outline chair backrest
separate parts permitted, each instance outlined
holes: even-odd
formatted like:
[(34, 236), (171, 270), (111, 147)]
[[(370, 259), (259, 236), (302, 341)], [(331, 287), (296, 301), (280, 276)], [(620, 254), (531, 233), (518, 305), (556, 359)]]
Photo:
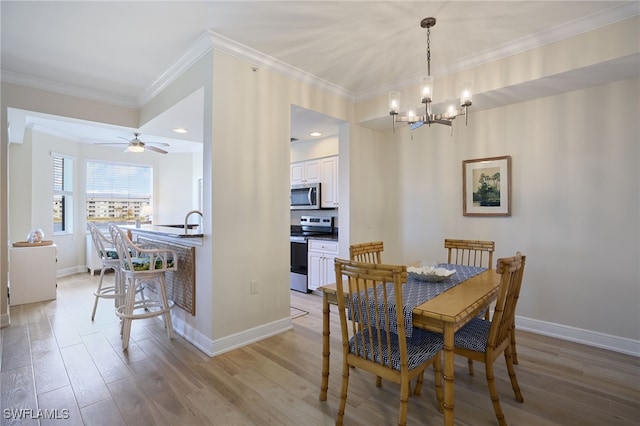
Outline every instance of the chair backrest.
[(466, 240), (452, 239), (444, 239), (444, 245), (448, 252), (447, 263), (461, 265), (483, 267), (490, 269), (493, 267), (493, 253), (495, 249), (495, 242), (491, 241)]
[(113, 260), (117, 259), (116, 251), (112, 240), (103, 234), (96, 224), (92, 222), (87, 222), (88, 227), (92, 238), (93, 243), (99, 258), (102, 260)]
[(120, 228), (116, 224), (111, 224), (109, 229), (112, 236), (114, 245), (120, 259), (120, 268), (124, 273), (147, 274), (152, 274), (169, 270), (177, 270), (177, 264), (178, 258), (176, 252), (168, 249), (154, 248), (148, 248), (136, 244), (130, 239), (128, 230)]
[(354, 244), (350, 246), (350, 259), (355, 261), (369, 263), (382, 263), (381, 254), (384, 249), (382, 241), (377, 241), (373, 242), (368, 242), (364, 243)]
[[(400, 366), (407, 369), (407, 344), (402, 309), (389, 310), (389, 298), (393, 292), (394, 306), (402, 306), (402, 288), (407, 279), (406, 267), (401, 265), (390, 265), (358, 262), (335, 258), (335, 265), (337, 294), (347, 294), (346, 298), (338, 297), (338, 306), (342, 335), (343, 353), (360, 358), (367, 364), (377, 364), (374, 368), (384, 367), (393, 368), (392, 361), (392, 348), (399, 347)], [(371, 306), (378, 306), (378, 309), (367, 309)]]
[(526, 258), (518, 251), (515, 256), (507, 258), (498, 259), (496, 269), (501, 276), (499, 292), (493, 315), (487, 343), (487, 348), (496, 348), (510, 340), (510, 333), (514, 322), (516, 305), (522, 281), (524, 264)]

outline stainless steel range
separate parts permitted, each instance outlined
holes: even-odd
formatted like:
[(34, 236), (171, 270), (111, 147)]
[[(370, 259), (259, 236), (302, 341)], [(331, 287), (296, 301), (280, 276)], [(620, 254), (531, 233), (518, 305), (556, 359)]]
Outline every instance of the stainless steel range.
[(315, 236), (330, 235), (334, 233), (334, 226), (333, 217), (301, 216), (300, 225), (291, 225), (291, 234), (290, 238), (291, 248), (291, 289), (306, 293), (308, 292), (307, 279), (308, 263), (307, 256), (307, 238)]

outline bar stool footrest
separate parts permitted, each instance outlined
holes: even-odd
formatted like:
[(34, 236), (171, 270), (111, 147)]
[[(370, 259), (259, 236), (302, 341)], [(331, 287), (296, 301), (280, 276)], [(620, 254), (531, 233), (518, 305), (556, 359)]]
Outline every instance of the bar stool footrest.
[[(140, 319), (153, 317), (165, 314), (171, 310), (174, 306), (174, 301), (168, 301), (168, 306), (165, 308), (161, 301), (143, 300), (135, 302), (134, 304), (132, 313), (128, 314), (124, 312), (126, 306), (119, 306), (116, 310), (116, 314), (119, 318), (126, 319)], [(136, 311), (144, 308), (145, 312), (141, 313), (133, 313)]]

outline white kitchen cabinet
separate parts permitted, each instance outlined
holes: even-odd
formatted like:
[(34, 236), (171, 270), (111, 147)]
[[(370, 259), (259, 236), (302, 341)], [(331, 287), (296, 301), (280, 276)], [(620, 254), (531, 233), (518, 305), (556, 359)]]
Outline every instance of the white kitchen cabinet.
[(291, 185), (321, 182), (321, 169), (319, 160), (310, 160), (301, 162), (291, 163), (290, 167), (291, 177)]
[(322, 175), (321, 198), (321, 208), (338, 208), (338, 156), (333, 156), (331, 157), (327, 157), (320, 160), (320, 167)]
[(53, 244), (45, 246), (11, 247), (9, 254), (9, 293), (11, 306), (56, 299), (56, 289), (57, 285), (56, 278), (56, 266), (57, 246)]
[(335, 277), (334, 260), (338, 254), (338, 241), (316, 239), (308, 239), (308, 286), (309, 290), (315, 290), (319, 287), (325, 285), (330, 284), (335, 282)]
[(321, 182), (321, 208), (338, 208), (338, 156), (331, 156), (318, 159), (305, 161), (301, 162), (291, 163), (290, 167), (291, 185)]

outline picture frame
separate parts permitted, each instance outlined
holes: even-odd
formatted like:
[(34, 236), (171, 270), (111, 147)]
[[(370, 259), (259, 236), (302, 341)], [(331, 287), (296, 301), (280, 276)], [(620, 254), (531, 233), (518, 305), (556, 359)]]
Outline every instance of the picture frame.
[(468, 160), (463, 160), (463, 182), (463, 216), (511, 216), (511, 156), (503, 156)]

